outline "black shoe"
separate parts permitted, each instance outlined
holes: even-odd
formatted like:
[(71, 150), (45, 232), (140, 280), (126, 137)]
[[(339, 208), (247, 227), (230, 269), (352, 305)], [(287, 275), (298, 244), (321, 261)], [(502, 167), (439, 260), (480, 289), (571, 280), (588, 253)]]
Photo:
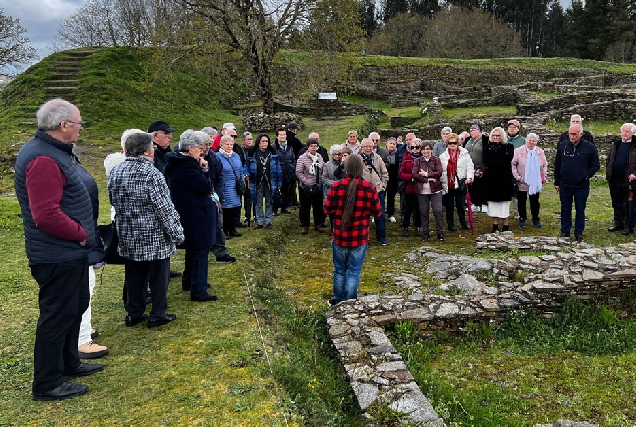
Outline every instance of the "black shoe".
[(622, 234), (627, 236), (628, 235), (633, 233), (633, 230), (631, 230), (627, 228), (623, 230)]
[(503, 225), (502, 228), (502, 232), (510, 231), (509, 230), (509, 225)]
[(64, 371), (63, 375), (70, 378), (93, 375), (92, 374), (103, 371), (103, 365), (99, 364), (87, 363), (81, 363), (78, 367), (70, 371)]
[(452, 232), (456, 232), (459, 230), (454, 226), (450, 226), (449, 228), (448, 226), (448, 231)]
[(182, 275), (182, 273), (178, 271), (170, 270), (170, 278), (173, 279), (171, 278), (181, 277)]
[(220, 257), (216, 257), (216, 262), (219, 263), (232, 263), (236, 262), (236, 258), (227, 254), (224, 255)]
[(409, 237), (409, 232), (408, 228), (404, 228), (402, 234), (403, 237)]
[(623, 226), (619, 226), (615, 225), (614, 226), (607, 228), (608, 232), (616, 232), (621, 231), (625, 228)]
[(386, 239), (378, 239), (378, 243), (383, 246), (385, 246), (389, 245), (389, 241)]
[(422, 235), (422, 240), (425, 241), (429, 241), (430, 239), (430, 233), (428, 232), (424, 232), (423, 237)]
[(241, 237), (242, 235), (242, 234), (236, 231), (232, 231), (228, 234), (232, 237)]
[(139, 317), (133, 317), (129, 315), (126, 316), (125, 321), (125, 325), (128, 327), (132, 327), (146, 320), (147, 320), (148, 316), (145, 314)]
[(576, 242), (578, 243), (582, 243), (583, 241), (583, 236), (581, 235), (577, 236), (575, 236), (576, 238)]
[(48, 401), (69, 399), (75, 397), (85, 394), (88, 390), (87, 386), (80, 384), (67, 382), (63, 382), (62, 384), (50, 391), (45, 393), (39, 394), (33, 393), (31, 398), (35, 401)]
[(330, 308), (331, 307), (337, 304), (338, 302), (334, 299), (336, 298), (332, 298), (328, 300), (328, 304)]
[(147, 321), (147, 327), (150, 328), (158, 327), (169, 323), (177, 319), (175, 314), (166, 314), (162, 317), (158, 318), (149, 318)]
[(417, 237), (421, 237), (422, 234), (421, 229), (422, 228), (416, 227), (415, 232), (415, 236)]
[(443, 241), (447, 240), (446, 235), (445, 237), (444, 233), (437, 233), (437, 236), (438, 240)]
[(461, 225), (461, 229), (466, 230), (470, 230), (470, 228), (466, 223), (462, 223)]
[(191, 295), (191, 301), (205, 302), (210, 301), (217, 301), (217, 296), (215, 295), (203, 295), (205, 296), (197, 297), (192, 297)]

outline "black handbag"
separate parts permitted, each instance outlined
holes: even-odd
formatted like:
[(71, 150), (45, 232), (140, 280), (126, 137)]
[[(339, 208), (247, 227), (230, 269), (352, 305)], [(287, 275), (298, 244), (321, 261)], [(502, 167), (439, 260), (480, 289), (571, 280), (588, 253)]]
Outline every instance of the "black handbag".
[(105, 256), (103, 261), (107, 264), (124, 264), (125, 260), (117, 251), (119, 240), (114, 221), (110, 224), (98, 226), (98, 231), (104, 245)]
[(315, 185), (307, 187), (302, 187), (303, 190), (307, 196), (312, 197), (316, 195), (322, 191), (322, 189), (320, 185), (319, 184), (315, 184)]
[(406, 194), (406, 190), (407, 182), (404, 180), (400, 180), (397, 187), (397, 192), (401, 195), (402, 195)]
[(235, 176), (236, 180), (235, 188), (238, 195), (241, 196), (245, 195), (247, 192), (247, 185), (245, 181), (237, 174), (232, 165), (226, 157), (222, 155), (218, 157), (224, 158), (228, 164), (231, 168)]

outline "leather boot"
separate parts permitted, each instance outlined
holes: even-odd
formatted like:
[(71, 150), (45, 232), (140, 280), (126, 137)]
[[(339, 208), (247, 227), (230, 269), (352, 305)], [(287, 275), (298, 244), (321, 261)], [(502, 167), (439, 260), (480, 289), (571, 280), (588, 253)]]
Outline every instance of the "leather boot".
[(499, 232), (499, 229), (498, 224), (493, 224), (491, 233)]

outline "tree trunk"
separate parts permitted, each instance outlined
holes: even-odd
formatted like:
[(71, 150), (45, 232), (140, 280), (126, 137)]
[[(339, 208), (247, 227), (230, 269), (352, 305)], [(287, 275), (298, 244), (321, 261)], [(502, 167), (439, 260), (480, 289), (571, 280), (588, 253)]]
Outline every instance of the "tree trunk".
[(270, 63), (266, 60), (260, 60), (259, 64), (255, 64), (255, 74), (256, 72), (259, 88), (259, 92), (263, 105), (263, 114), (274, 114), (274, 102), (273, 91), (270, 72)]

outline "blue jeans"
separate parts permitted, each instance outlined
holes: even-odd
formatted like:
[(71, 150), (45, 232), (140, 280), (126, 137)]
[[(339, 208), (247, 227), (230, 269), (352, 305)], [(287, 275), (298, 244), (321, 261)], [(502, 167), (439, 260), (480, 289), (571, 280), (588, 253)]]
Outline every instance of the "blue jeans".
[(368, 244), (357, 247), (343, 247), (336, 244), (332, 241), (333, 258), (334, 268), (333, 280), (334, 302), (336, 303), (351, 299), (356, 299), (360, 278), (361, 270), (365, 260)]
[(577, 237), (582, 235), (585, 227), (585, 209), (588, 196), (590, 191), (589, 187), (581, 188), (575, 188), (564, 186), (560, 186), (559, 191), (561, 206), (561, 232), (567, 236), (569, 236), (572, 225), (572, 203), (573, 199), (576, 212), (574, 228), (574, 233)]
[(382, 240), (386, 238), (386, 228), (385, 201), (385, 197), (386, 191), (378, 192), (379, 199), (381, 207), (382, 215), (381, 217), (376, 219), (375, 222), (376, 234), (376, 238), (378, 241)]
[[(272, 192), (270, 188), (262, 184), (256, 189), (256, 221), (258, 225), (273, 224), (273, 201)], [(265, 202), (265, 206), (263, 206), (263, 201)]]
[(182, 277), (182, 284), (184, 289), (190, 288), (191, 298), (199, 298), (207, 296), (208, 260), (209, 248), (199, 249), (192, 249), (186, 248), (185, 253), (185, 260), (184, 271)]

